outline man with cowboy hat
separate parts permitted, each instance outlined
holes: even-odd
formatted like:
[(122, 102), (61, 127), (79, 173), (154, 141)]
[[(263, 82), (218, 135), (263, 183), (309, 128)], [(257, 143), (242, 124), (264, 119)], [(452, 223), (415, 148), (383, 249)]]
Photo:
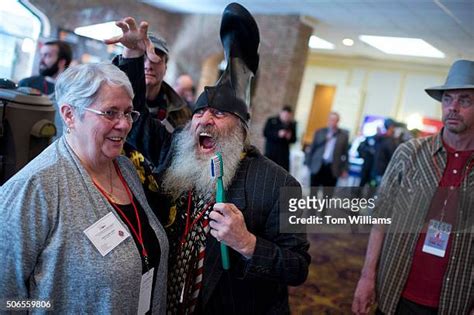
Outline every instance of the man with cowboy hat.
[(444, 127), (440, 133), (430, 137), (414, 139), (403, 144), (397, 149), (387, 169), (378, 192), (378, 202), (374, 214), (392, 218), (392, 224), (388, 226), (374, 225), (370, 235), (365, 261), (355, 293), (352, 309), (355, 314), (366, 314), (375, 301), (378, 305), (377, 314), (473, 314), (474, 308), (474, 231), (473, 218), (474, 200), (472, 193), (474, 186), (474, 61), (458, 60), (452, 66), (444, 85), (426, 89), (429, 96), (441, 102)]

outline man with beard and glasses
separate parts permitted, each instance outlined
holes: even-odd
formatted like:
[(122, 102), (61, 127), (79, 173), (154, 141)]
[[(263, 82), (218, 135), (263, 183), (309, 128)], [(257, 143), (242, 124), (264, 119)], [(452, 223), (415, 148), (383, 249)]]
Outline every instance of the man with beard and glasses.
[[(259, 32), (255, 21), (249, 12), (240, 5), (233, 3), (226, 7), (221, 24), (221, 36), (228, 65), (216, 86), (208, 86), (198, 99), (194, 108), (192, 119), (184, 128), (174, 133), (170, 151), (164, 164), (163, 172), (158, 175), (161, 189), (168, 198), (155, 208), (155, 212), (166, 212), (166, 227), (170, 245), (167, 306), (169, 314), (201, 313), (206, 314), (288, 314), (289, 310), (287, 285), (300, 285), (307, 277), (310, 258), (308, 251), (309, 245), (304, 234), (279, 233), (280, 187), (300, 187), (299, 183), (286, 171), (265, 157), (249, 143), (249, 98), (250, 82), (258, 67)], [(150, 49), (143, 22), (139, 27), (129, 28), (119, 40), (128, 48), (124, 52), (130, 60)], [(226, 202), (216, 203), (216, 181), (211, 176), (211, 160), (219, 151), (223, 156), (223, 179)], [(221, 262), (220, 241), (229, 247), (230, 269), (225, 271)], [(134, 72), (124, 68), (135, 87), (139, 87), (136, 82), (143, 80), (136, 65)]]
[(54, 96), (56, 79), (61, 73), (65, 71), (72, 61), (72, 49), (68, 43), (58, 40), (45, 42), (40, 49), (40, 60), (39, 69), (40, 75), (26, 78), (19, 81), (18, 85), (21, 87), (28, 87), (33, 88), (48, 96), (52, 100), (55, 105), (56, 112), (55, 117), (55, 124), (57, 133), (55, 138), (61, 137), (63, 124), (59, 113), (59, 109)]
[(474, 314), (474, 211), (474, 170), (474, 61), (458, 60), (451, 67), (444, 85), (426, 89), (428, 95), (441, 102), (443, 129), (434, 136), (410, 140), (400, 145), (393, 155), (382, 181), (378, 194), (378, 204), (373, 212), (381, 217), (393, 217), (391, 226), (374, 225), (370, 235), (365, 261), (355, 293), (352, 309), (355, 314), (368, 314), (371, 304), (378, 302), (377, 314)]

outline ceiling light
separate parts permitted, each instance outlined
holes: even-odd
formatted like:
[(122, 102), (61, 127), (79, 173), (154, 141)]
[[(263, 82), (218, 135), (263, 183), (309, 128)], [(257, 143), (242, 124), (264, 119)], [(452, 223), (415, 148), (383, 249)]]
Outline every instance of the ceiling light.
[(21, 49), (22, 49), (22, 52), (27, 53), (33, 53), (35, 50), (35, 42), (30, 38), (24, 38)]
[(412, 56), (426, 57), (439, 58), (444, 58), (445, 54), (434, 47), (425, 41), (421, 39), (417, 38), (412, 38), (390, 37), (378, 36), (360, 35), (359, 39), (372, 46), (378, 49), (387, 54), (403, 55)]
[(79, 27), (74, 30), (74, 33), (78, 35), (83, 36), (101, 41), (105, 39), (108, 39), (122, 34), (122, 30), (114, 24), (116, 22), (108, 22), (104, 23)]
[(342, 43), (346, 46), (353, 46), (354, 42), (353, 40), (349, 38), (344, 38), (346, 39), (343, 39)]
[(406, 118), (407, 125), (407, 129), (410, 130), (418, 129), (419, 130), (423, 130), (423, 118), (420, 114), (416, 113), (413, 113)]
[(335, 45), (327, 41), (316, 36), (312, 35), (309, 40), (308, 45), (310, 48), (315, 49), (327, 49), (331, 50), (335, 48)]

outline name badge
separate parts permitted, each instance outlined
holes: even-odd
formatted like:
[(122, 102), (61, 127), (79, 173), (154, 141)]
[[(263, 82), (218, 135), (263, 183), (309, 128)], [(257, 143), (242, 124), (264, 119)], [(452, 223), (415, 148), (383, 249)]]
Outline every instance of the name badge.
[(85, 230), (83, 231), (89, 239), (98, 250), (102, 256), (106, 255), (131, 235), (129, 233), (126, 229), (112, 212), (110, 212), (102, 218)]
[(443, 257), (445, 256), (450, 234), (452, 229), (452, 225), (448, 223), (442, 222), (435, 220), (430, 220), (424, 244), (422, 250), (423, 252), (434, 255), (439, 257)]
[(138, 310), (137, 314), (144, 314), (150, 310), (151, 299), (152, 293), (153, 278), (154, 272), (154, 268), (153, 268), (149, 270), (149, 271), (142, 275), (141, 283), (140, 286), (140, 290)]

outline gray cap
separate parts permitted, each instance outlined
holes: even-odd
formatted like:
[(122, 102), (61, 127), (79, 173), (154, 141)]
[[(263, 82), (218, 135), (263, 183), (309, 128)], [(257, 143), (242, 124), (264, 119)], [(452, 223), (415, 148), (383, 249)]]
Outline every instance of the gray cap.
[(430, 88), (424, 90), (432, 97), (440, 102), (444, 91), (448, 90), (467, 89), (474, 89), (474, 61), (466, 60), (457, 60), (450, 68), (448, 76), (444, 85)]
[(169, 51), (167, 43), (163, 38), (159, 36), (152, 33), (149, 33), (148, 36), (155, 48), (164, 53), (167, 55), (169, 55)]

